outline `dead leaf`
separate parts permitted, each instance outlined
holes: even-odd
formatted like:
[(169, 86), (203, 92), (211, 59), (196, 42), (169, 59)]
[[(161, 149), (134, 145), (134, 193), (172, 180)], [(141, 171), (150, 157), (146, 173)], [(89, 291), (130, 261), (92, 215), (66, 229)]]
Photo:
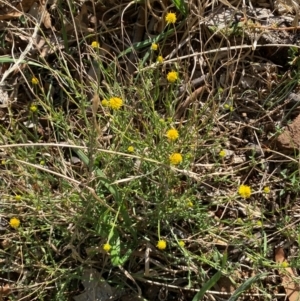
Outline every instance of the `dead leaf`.
[(32, 6), (37, 0), (23, 0), (16, 6), (15, 10), (4, 15), (0, 16), (0, 20), (6, 20), (14, 18), (18, 18), (23, 15), (23, 14), (28, 12)]
[(43, 18), (42, 22), (43, 24), (47, 29), (52, 28), (51, 16), (49, 12), (47, 10), (45, 6), (44, 7), (40, 6), (40, 10), (42, 14), (43, 12)]
[(0, 87), (0, 108), (7, 108), (9, 105), (9, 96), (6, 90), (2, 89), (2, 87)]
[(114, 296), (113, 291), (110, 285), (106, 282), (104, 278), (102, 278), (99, 272), (94, 269), (86, 269), (83, 273), (82, 280), (82, 284), (83, 284), (85, 288), (85, 292), (79, 295), (74, 297), (74, 301), (107, 301)]
[(92, 99), (92, 112), (94, 116), (96, 116), (100, 103), (100, 99), (97, 93), (95, 93), (93, 98)]
[(36, 20), (38, 19), (40, 14), (39, 9), (39, 7), (37, 3), (34, 3), (29, 10), (27, 14), (31, 16)]
[(9, 285), (7, 283), (5, 286), (1, 286), (0, 289), (0, 300), (2, 300), (2, 297), (7, 296), (11, 293), (11, 289)]
[(32, 16), (32, 17), (37, 20), (41, 15), (43, 17), (42, 22), (44, 26), (48, 29), (52, 27), (51, 16), (47, 10), (45, 5), (39, 5), (38, 3), (34, 3), (28, 12), (28, 14)]
[[(300, 299), (300, 289), (294, 279), (295, 279), (295, 275), (293, 271), (290, 267), (285, 267), (287, 268), (280, 268), (279, 271), (282, 280), (282, 284), (285, 289), (289, 301), (299, 301)], [(285, 256), (284, 251), (282, 247), (278, 247), (275, 251), (275, 259), (276, 263), (281, 264), (285, 262), (287, 262)]]
[(100, 99), (98, 95), (98, 94), (95, 93), (93, 98), (92, 99), (92, 112), (94, 121), (94, 125), (98, 135), (99, 138), (100, 136), (101, 138), (102, 134), (101, 130), (97, 121), (97, 113), (100, 103)]
[(218, 281), (216, 285), (217, 285), (219, 291), (224, 292), (233, 293), (235, 291), (236, 287), (229, 277), (225, 276), (221, 276), (221, 277)]
[(22, 0), (17, 6), (16, 8), (21, 11), (23, 12), (27, 12), (31, 7), (37, 0)]
[(228, 247), (228, 243), (226, 241), (216, 238), (217, 239), (213, 239), (213, 244), (217, 245), (222, 246)]
[(76, 30), (80, 31), (84, 33), (90, 32), (94, 32), (94, 29), (92, 28), (88, 28), (87, 23), (88, 25), (88, 15), (87, 6), (84, 2), (82, 6), (81, 5), (81, 10), (79, 15), (75, 17), (74, 24), (67, 24), (65, 27), (65, 31), (70, 34), (71, 32), (72, 34), (75, 30), (75, 26), (76, 26)]

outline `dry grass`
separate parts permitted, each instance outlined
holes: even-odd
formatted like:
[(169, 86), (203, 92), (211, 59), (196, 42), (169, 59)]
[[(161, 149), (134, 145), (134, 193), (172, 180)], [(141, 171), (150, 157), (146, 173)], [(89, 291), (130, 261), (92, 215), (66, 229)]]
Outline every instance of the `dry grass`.
[[(297, 150), (287, 153), (276, 146), (276, 139), (286, 125), (298, 115), (298, 102), (291, 96), (299, 93), (299, 50), (297, 2), (284, 3), (274, 16), (269, 2), (244, 7), (241, 1), (184, 2), (64, 1), (23, 1), (15, 10), (13, 3), (0, 11), (3, 28), (0, 35), (1, 67), (0, 131), (1, 145), (1, 231), (0, 250), (2, 289), (0, 296), (4, 300), (68, 300), (94, 292), (100, 300), (106, 300), (101, 291), (120, 300), (207, 300), (284, 300), (290, 288), (282, 278), (292, 280), (295, 288), (299, 269), (299, 158)], [(181, 153), (183, 161), (178, 165), (170, 165), (169, 158), (172, 153)], [(109, 100), (116, 96), (123, 102), (120, 109), (109, 108)], [(241, 184), (251, 187), (251, 197), (243, 198), (239, 192)], [(171, 142), (165, 135), (172, 127), (178, 131), (179, 138)], [(166, 24), (165, 17), (168, 12), (176, 12), (176, 24)], [(95, 278), (104, 277), (106, 288), (98, 281), (85, 282), (89, 272)], [(176, 71), (179, 78), (173, 83), (168, 82), (167, 73)], [(9, 223), (13, 217), (21, 221), (15, 230)], [(167, 241), (166, 250), (156, 248), (159, 240)], [(283, 256), (275, 260), (274, 249)], [(153, 43), (158, 45), (157, 51), (150, 50)], [(265, 8), (270, 18), (263, 18)], [(157, 62), (158, 55), (165, 60), (161, 63)], [(287, 22), (285, 29), (279, 21)]]

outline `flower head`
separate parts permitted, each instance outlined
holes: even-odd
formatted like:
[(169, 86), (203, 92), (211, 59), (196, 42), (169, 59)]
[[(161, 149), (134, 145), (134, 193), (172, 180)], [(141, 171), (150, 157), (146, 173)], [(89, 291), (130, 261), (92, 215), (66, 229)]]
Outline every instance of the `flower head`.
[(109, 101), (105, 99), (104, 98), (101, 102), (101, 103), (103, 107), (108, 107), (109, 105)]
[(225, 109), (231, 111), (229, 112), (233, 112), (234, 111), (234, 107), (233, 106), (228, 104), (224, 104), (224, 107)]
[(263, 188), (264, 193), (268, 194), (269, 192), (270, 194), (270, 187), (267, 186)]
[(109, 99), (109, 107), (113, 109), (114, 110), (118, 110), (122, 107), (123, 103), (123, 100), (121, 98), (115, 97), (113, 97)]
[(134, 147), (133, 146), (129, 146), (127, 150), (129, 153), (133, 153), (134, 151)]
[(176, 129), (172, 128), (173, 129), (168, 130), (166, 134), (167, 138), (172, 141), (176, 141), (174, 140), (178, 139), (179, 135), (178, 131)]
[(261, 221), (260, 220), (256, 222), (256, 226), (261, 227), (263, 226), (261, 225), (263, 225)]
[(185, 246), (185, 242), (181, 240), (178, 242), (179, 246), (183, 248)]
[(20, 220), (18, 218), (12, 217), (14, 218), (11, 218), (9, 223), (12, 228), (17, 229), (20, 225)]
[(239, 193), (241, 197), (245, 198), (249, 198), (251, 195), (251, 190), (250, 186), (245, 185), (241, 185), (238, 190), (238, 194)]
[(159, 240), (157, 244), (158, 245), (156, 245), (159, 250), (163, 250), (166, 249), (167, 243), (165, 240)]
[(169, 160), (172, 165), (177, 165), (181, 163), (182, 161), (182, 155), (179, 153), (174, 153), (169, 156)]
[(285, 268), (289, 267), (289, 263), (286, 261), (285, 261), (281, 263), (281, 267), (284, 268)]
[(226, 156), (226, 152), (223, 148), (219, 153), (219, 156), (222, 158)]
[(178, 73), (175, 71), (171, 71), (167, 74), (167, 78), (168, 82), (173, 83), (178, 79)]
[(91, 47), (95, 49), (99, 48), (100, 44), (96, 41), (94, 41), (91, 43)]
[(190, 200), (188, 200), (186, 205), (188, 206), (186, 207), (190, 207), (190, 208), (194, 206), (193, 202)]
[(15, 200), (17, 201), (21, 201), (22, 197), (21, 195), (15, 195)]
[(32, 104), (29, 109), (32, 113), (38, 112), (37, 111), (38, 109), (36, 105)]
[(157, 58), (157, 62), (162, 63), (164, 59), (163, 60), (163, 56), (159, 55)]
[(109, 252), (111, 248), (111, 245), (108, 243), (107, 243), (103, 245), (103, 249), (105, 252)]
[(158, 44), (154, 43), (152, 43), (151, 48), (151, 50), (156, 51), (158, 48)]
[(174, 24), (176, 21), (177, 20), (176, 15), (175, 13), (170, 12), (166, 14), (165, 20), (167, 23), (168, 24)]
[(37, 79), (34, 75), (31, 80), (31, 83), (34, 85), (38, 85), (39, 82), (38, 77)]

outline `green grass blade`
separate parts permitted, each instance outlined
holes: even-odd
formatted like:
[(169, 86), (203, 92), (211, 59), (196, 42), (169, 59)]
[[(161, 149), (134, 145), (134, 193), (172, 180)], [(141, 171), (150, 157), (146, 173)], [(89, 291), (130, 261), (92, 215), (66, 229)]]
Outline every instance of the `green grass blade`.
[(187, 5), (184, 0), (172, 0), (173, 4), (174, 4), (178, 11), (180, 11), (180, 12), (185, 18), (187, 15)]
[(174, 33), (175, 30), (173, 28), (169, 29), (169, 30), (158, 35), (154, 38), (148, 39), (144, 41), (135, 43), (131, 46), (129, 47), (118, 55), (118, 59), (131, 52), (132, 52), (133, 49), (140, 50), (146, 47), (148, 47), (153, 43), (157, 43), (163, 39), (168, 37), (169, 36)]
[(221, 271), (219, 271), (205, 283), (201, 289), (194, 297), (192, 300), (193, 301), (198, 301), (202, 300), (205, 294), (211, 287), (215, 285), (220, 278), (222, 274), (221, 275)]
[[(97, 176), (105, 187), (106, 187), (113, 196), (118, 203), (120, 200), (119, 194), (117, 189), (110, 183), (103, 172), (98, 168), (97, 169), (96, 167), (95, 172)], [(82, 150), (78, 149), (74, 149), (74, 151), (83, 162), (86, 166), (89, 166), (89, 159), (85, 153)]]
[[(17, 58), (12, 58), (11, 56), (7, 55), (2, 55), (4, 56), (0, 56), (0, 63), (14, 63), (19, 59)], [(22, 60), (21, 59), (20, 64), (23, 63), (21, 64), (26, 64), (42, 68), (45, 68), (45, 66), (36, 62), (24, 60)]]
[[(134, 239), (135, 241), (137, 238), (136, 233), (132, 227), (132, 223), (128, 213), (127, 209), (123, 203), (122, 199), (116, 186), (112, 184), (111, 183), (106, 177), (104, 173), (98, 168), (96, 168), (95, 171), (96, 174), (101, 183), (105, 186), (112, 195), (114, 199), (120, 208), (120, 213), (127, 227)], [(89, 166), (89, 159), (85, 153), (82, 150), (78, 149), (73, 149), (73, 150), (83, 162), (86, 166)]]
[(260, 274), (250, 278), (246, 281), (240, 286), (239, 287), (229, 299), (228, 301), (236, 301), (242, 293), (244, 293), (252, 284), (261, 279), (266, 277), (269, 274), (267, 273), (264, 273)]

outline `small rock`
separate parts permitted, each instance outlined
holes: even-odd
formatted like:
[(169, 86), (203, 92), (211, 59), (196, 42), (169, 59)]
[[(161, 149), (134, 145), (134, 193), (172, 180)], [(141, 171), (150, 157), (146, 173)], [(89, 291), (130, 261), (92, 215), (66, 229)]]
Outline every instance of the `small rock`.
[(289, 125), (286, 128), (283, 133), (278, 136), (275, 141), (275, 144), (279, 151), (280, 150), (293, 152), (296, 149), (300, 149), (300, 115), (298, 115), (294, 121)]

